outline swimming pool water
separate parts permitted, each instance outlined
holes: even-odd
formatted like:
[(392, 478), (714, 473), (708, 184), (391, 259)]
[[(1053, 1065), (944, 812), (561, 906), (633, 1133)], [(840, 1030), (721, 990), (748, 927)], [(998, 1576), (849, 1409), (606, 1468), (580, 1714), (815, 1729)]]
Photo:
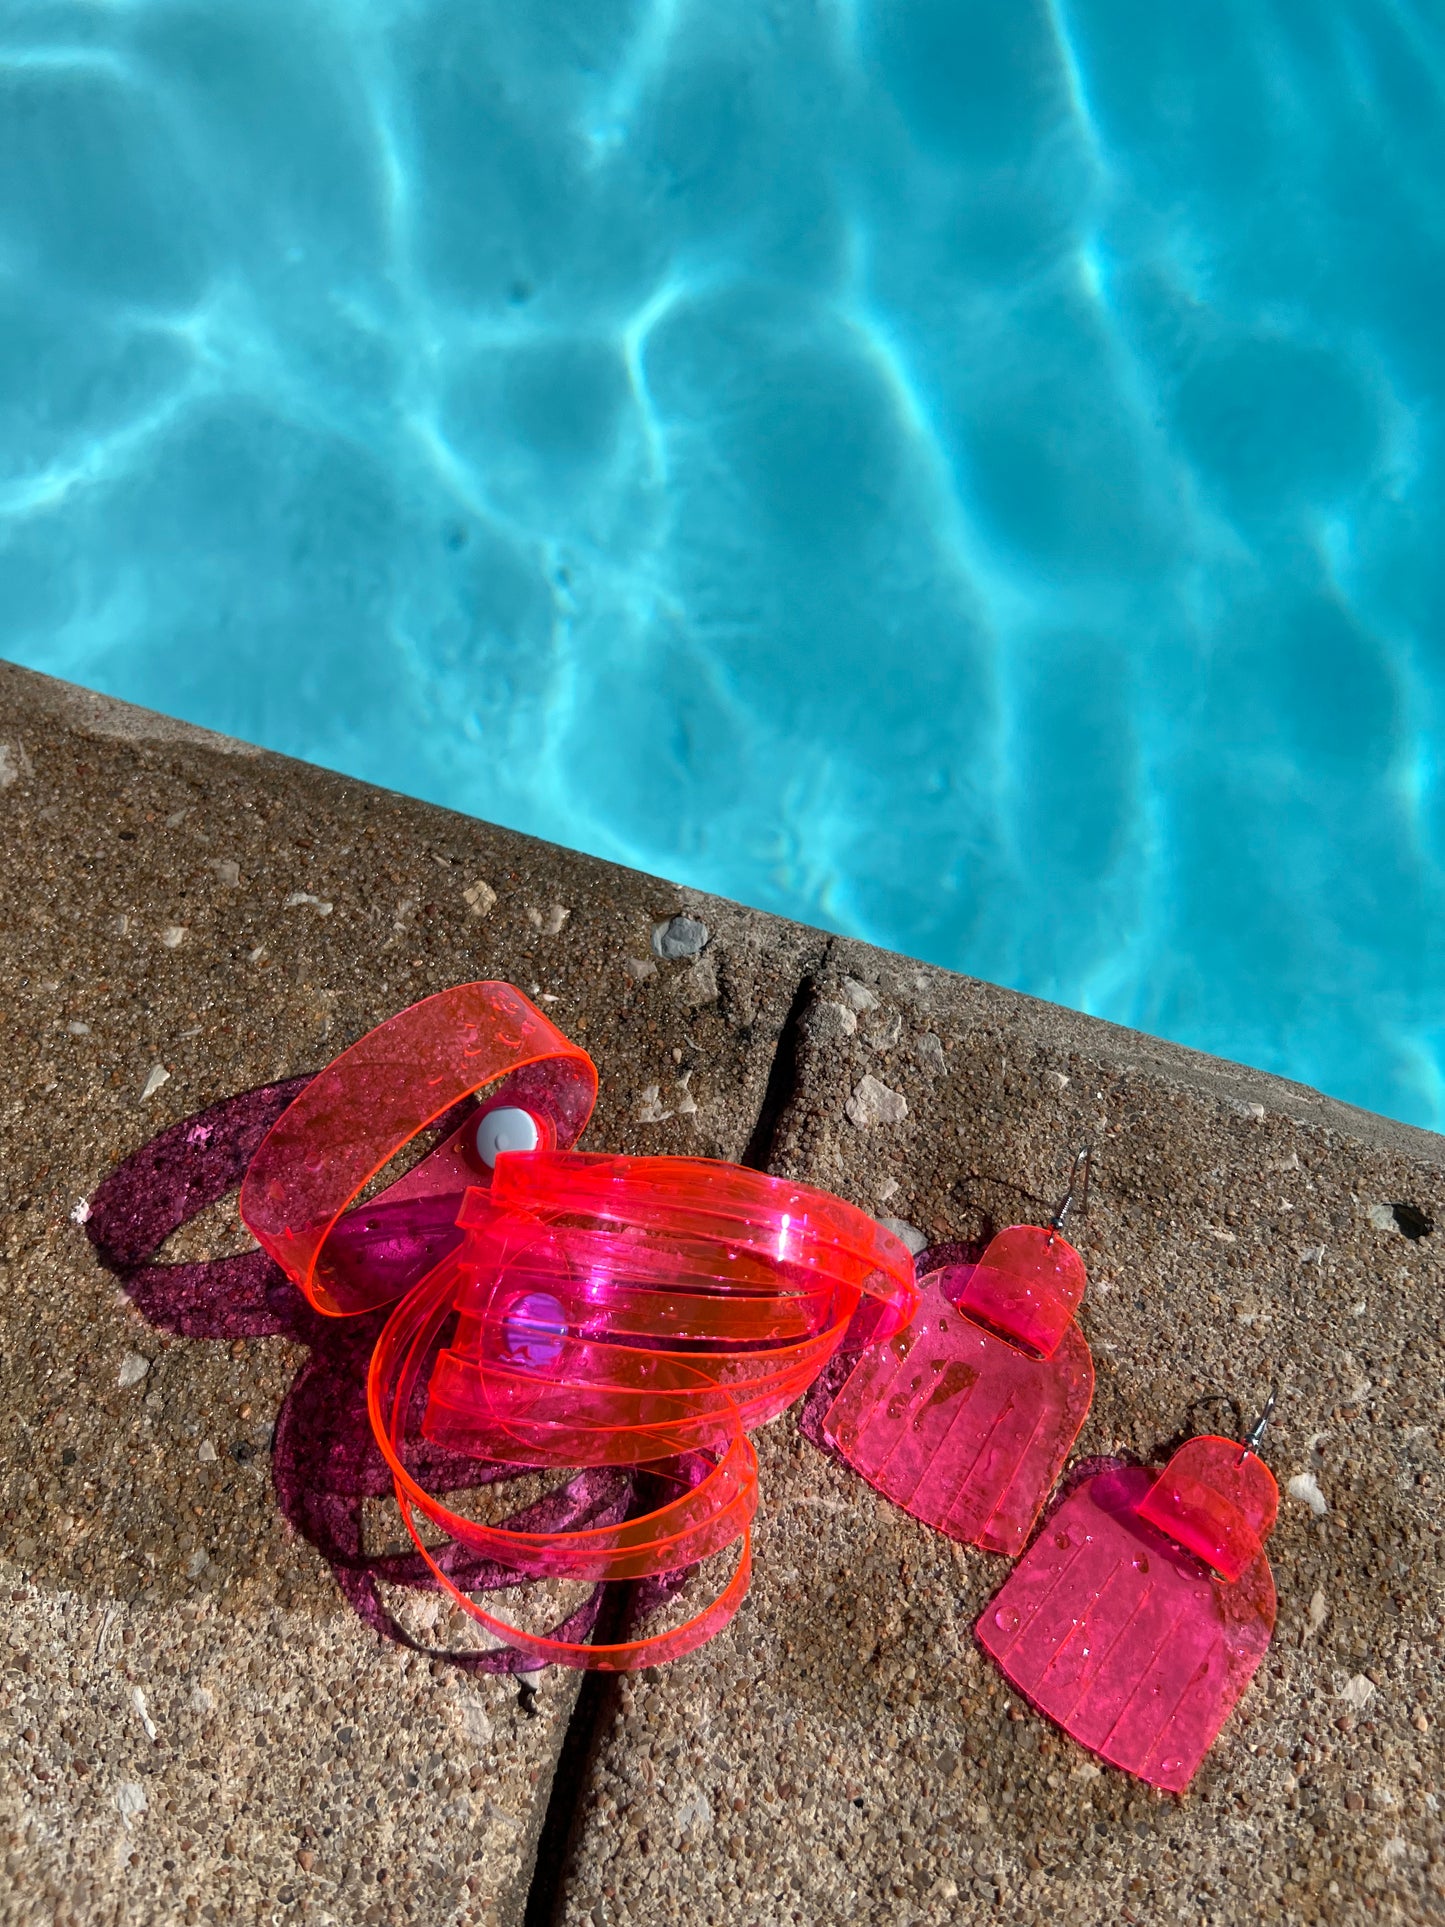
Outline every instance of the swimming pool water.
[(1404, 1119), (1445, 1124), (1445, 441), (1445, 9), (1394, 0), (290, 0), (11, 0), (0, 12), (0, 649), (17, 660), (368, 778), (1293, 1076)]

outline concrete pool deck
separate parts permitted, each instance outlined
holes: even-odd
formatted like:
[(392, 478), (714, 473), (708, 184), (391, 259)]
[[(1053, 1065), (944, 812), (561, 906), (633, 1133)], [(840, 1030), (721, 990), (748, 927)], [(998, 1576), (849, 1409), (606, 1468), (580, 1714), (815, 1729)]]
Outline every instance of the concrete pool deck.
[[(0, 1259), (0, 1596), (6, 1596), (1, 1923), (280, 1920), (452, 1923), (1172, 1922), (1445, 1920), (1441, 1492), (1445, 1142), (1271, 1078), (560, 850), (0, 665), (0, 975), (9, 1038)], [(970, 1627), (1007, 1568), (923, 1529), (814, 1449), (789, 1415), (763, 1432), (757, 1577), (741, 1614), (711, 1645), (669, 1669), (619, 1682), (544, 1673), (535, 1693), (382, 1639), (353, 1612), (321, 1552), (282, 1517), (267, 1466), (274, 1422), (308, 1350), (297, 1334), (185, 1337), (145, 1319), (86, 1238), (85, 1206), (105, 1177), (161, 1130), (235, 1093), (316, 1068), (385, 1014), (471, 976), (513, 978), (597, 1059), (603, 1087), (589, 1145), (732, 1156), (827, 1185), (937, 1245), (1047, 1211), (1077, 1142), (1098, 1147), (1090, 1207), (1072, 1231), (1091, 1268), (1083, 1321), (1099, 1368), (1096, 1402), (1077, 1451), (1157, 1457), (1189, 1430), (1235, 1428), (1277, 1380), (1281, 1405), (1263, 1450), (1283, 1489), (1271, 1554), (1281, 1607), (1273, 1648), (1186, 1798), (1160, 1797), (1096, 1763), (1020, 1706), (972, 1645)], [(176, 1236), (162, 1256), (191, 1261), (245, 1247), (221, 1206)], [(708, 926), (700, 957), (657, 958), (654, 927), (681, 912)], [(420, 1646), (447, 1646), (449, 1626), (408, 1619)]]

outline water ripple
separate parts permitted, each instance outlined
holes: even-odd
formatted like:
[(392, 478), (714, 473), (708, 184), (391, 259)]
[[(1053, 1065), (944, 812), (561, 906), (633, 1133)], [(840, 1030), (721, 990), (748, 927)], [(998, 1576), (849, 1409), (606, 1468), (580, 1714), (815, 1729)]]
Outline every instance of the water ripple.
[(426, 796), (1274, 1069), (1414, 1121), (1444, 1124), (1445, 566), (1440, 547), (1445, 415), (1445, 26), (1408, 0), (1226, 0), (1201, 11), (1136, 0), (1029, 0), (991, 11), (940, 0), (538, 1), (458, 7), (453, 0), (126, 0), (87, 9), (20, 0), (0, 20), (0, 646), (17, 659)]

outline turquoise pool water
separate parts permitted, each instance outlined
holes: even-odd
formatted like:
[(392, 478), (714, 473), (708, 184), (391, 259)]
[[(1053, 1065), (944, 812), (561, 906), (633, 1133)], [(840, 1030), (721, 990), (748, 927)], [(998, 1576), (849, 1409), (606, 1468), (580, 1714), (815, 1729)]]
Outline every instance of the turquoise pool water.
[(10, 0), (0, 12), (0, 649), (19, 661), (434, 799), (1293, 1076), (1408, 1120), (1445, 1124), (1445, 542), (1445, 8), (1419, 0), (444, 0)]

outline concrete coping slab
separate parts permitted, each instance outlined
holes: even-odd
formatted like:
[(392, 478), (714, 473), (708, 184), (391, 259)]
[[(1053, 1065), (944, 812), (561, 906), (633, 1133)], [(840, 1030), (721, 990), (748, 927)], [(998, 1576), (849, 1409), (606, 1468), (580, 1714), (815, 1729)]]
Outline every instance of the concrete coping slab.
[[(255, 1919), (442, 1923), (585, 1922), (1362, 1921), (1442, 1919), (1440, 1287), (1445, 1188), (1443, 1141), (1274, 1079), (398, 797), (0, 665), (0, 960), (12, 1074), (0, 1125), (0, 1587), (10, 1594), (0, 1706), (11, 1770), (0, 1790), (8, 1922)], [(167, 1240), (150, 1297), (86, 1235), (97, 1188), (156, 1135), (227, 1099), (313, 1070), (386, 1014), (442, 986), (483, 974), (516, 980), (596, 1057), (603, 1083), (589, 1144), (733, 1157), (833, 1188), (895, 1226), (929, 1265), (1009, 1222), (1046, 1216), (1079, 1142), (1097, 1147), (1090, 1209), (1070, 1226), (1091, 1273), (1082, 1317), (1099, 1380), (1079, 1452), (1156, 1461), (1191, 1430), (1235, 1428), (1277, 1382), (1280, 1411), (1265, 1448), (1284, 1495), (1271, 1551), (1281, 1608), (1272, 1651), (1186, 1797), (1159, 1797), (1086, 1756), (1009, 1693), (971, 1635), (1007, 1564), (927, 1532), (809, 1442), (792, 1412), (763, 1432), (757, 1581), (737, 1621), (705, 1650), (660, 1673), (620, 1682), (479, 1677), (445, 1658), (458, 1636), (433, 1595), (386, 1582), (396, 1520), (363, 1482), (287, 1486), (285, 1445), (298, 1411), (344, 1408), (345, 1357), (243, 1290), (246, 1242), (225, 1199)], [(413, 1643), (381, 1636), (378, 1598)]]

